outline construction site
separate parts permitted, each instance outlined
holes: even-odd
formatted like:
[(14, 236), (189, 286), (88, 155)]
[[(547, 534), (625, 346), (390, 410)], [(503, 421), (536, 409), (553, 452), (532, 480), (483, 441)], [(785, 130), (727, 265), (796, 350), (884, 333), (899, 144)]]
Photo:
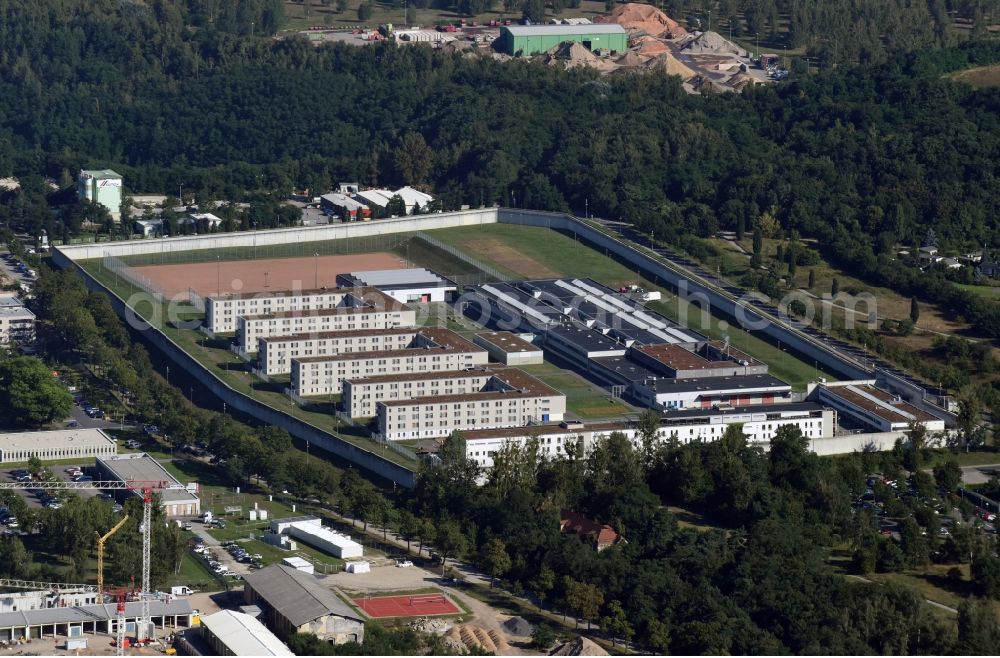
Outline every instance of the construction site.
[(127, 649), (140, 649), (151, 654), (166, 651), (172, 642), (174, 631), (193, 626), (197, 613), (187, 600), (153, 590), (150, 583), (152, 510), (155, 494), (165, 493), (172, 485), (166, 481), (111, 480), (59, 480), (0, 482), (0, 490), (100, 491), (139, 495), (142, 501), (142, 559), (139, 580), (128, 587), (106, 587), (104, 580), (104, 551), (106, 542), (125, 525), (129, 518), (127, 514), (103, 534), (96, 534), (97, 560), (96, 584), (27, 581), (14, 579), (0, 579), (0, 588), (15, 592), (0, 594), (0, 647), (39, 644), (69, 651), (85, 651), (89, 654), (109, 654), (124, 655)]

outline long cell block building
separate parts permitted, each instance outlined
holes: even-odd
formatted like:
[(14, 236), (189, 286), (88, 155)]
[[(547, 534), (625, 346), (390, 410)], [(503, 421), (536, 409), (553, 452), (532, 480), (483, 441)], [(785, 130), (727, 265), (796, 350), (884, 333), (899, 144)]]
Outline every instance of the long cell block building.
[(291, 392), (299, 397), (338, 394), (342, 391), (344, 380), (386, 375), (400, 376), (406, 373), (438, 372), (464, 370), (489, 363), (487, 351), (447, 329), (441, 328), (425, 328), (418, 331), (407, 348), (349, 353), (343, 353), (338, 355), (296, 358), (291, 358)]
[(566, 411), (566, 398), (562, 393), (528, 374), (516, 369), (505, 369), (501, 377), (492, 377), (480, 391), (470, 393), (432, 396), (376, 402), (378, 434), (386, 440), (400, 440), (444, 437), (454, 432), (485, 428), (507, 428), (561, 421)]

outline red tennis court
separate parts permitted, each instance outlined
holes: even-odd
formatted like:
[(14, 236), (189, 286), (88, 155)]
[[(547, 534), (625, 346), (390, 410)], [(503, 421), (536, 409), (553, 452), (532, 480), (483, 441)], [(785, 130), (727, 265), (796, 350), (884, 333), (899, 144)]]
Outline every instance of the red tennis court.
[(373, 618), (426, 616), (459, 614), (460, 610), (442, 594), (422, 594), (418, 595), (401, 595), (354, 599), (355, 603), (366, 613)]

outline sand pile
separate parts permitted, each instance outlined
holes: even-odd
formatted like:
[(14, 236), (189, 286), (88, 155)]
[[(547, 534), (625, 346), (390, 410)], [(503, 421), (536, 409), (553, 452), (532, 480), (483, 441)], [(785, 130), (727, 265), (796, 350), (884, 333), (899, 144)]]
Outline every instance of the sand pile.
[(685, 42), (683, 48), (692, 54), (719, 55), (731, 54), (739, 56), (748, 56), (747, 52), (737, 45), (727, 40), (715, 32), (703, 32)]
[(521, 617), (515, 616), (505, 621), (503, 624), (504, 629), (513, 636), (523, 637), (527, 637), (531, 636), (534, 630), (533, 626), (527, 621)]
[(444, 641), (448, 646), (464, 651), (475, 648), (484, 650), (497, 655), (503, 655), (509, 651), (510, 647), (508, 643), (494, 631), (487, 631), (479, 626), (471, 625), (453, 626), (444, 636)]
[(670, 52), (669, 47), (663, 42), (656, 39), (647, 37), (647, 38), (642, 39), (636, 51), (640, 55), (648, 57), (653, 57)]
[(610, 68), (609, 63), (598, 57), (580, 43), (566, 41), (549, 50), (544, 57), (543, 61), (549, 65), (563, 64), (568, 68), (580, 66), (587, 66), (601, 70), (606, 70)]
[(592, 641), (584, 637), (579, 637), (558, 647), (549, 655), (562, 656), (609, 656), (608, 652)]
[(595, 18), (595, 23), (617, 23), (630, 32), (642, 32), (656, 37), (675, 38), (688, 34), (679, 24), (657, 8), (651, 5), (636, 3), (627, 3), (618, 6), (609, 14)]
[(668, 75), (677, 75), (686, 80), (696, 75), (694, 71), (685, 65), (668, 52), (657, 56), (649, 60), (646, 64), (647, 69), (654, 71), (661, 72)]
[(634, 51), (630, 50), (616, 60), (619, 67), (626, 68), (637, 68), (645, 64), (645, 60)]

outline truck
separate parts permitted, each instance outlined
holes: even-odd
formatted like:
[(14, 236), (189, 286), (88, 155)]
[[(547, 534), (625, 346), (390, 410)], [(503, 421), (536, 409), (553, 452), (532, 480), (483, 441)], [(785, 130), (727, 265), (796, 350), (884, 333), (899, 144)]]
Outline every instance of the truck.
[(204, 524), (208, 524), (212, 522), (213, 518), (213, 515), (211, 511), (206, 511), (201, 514), (201, 519)]

